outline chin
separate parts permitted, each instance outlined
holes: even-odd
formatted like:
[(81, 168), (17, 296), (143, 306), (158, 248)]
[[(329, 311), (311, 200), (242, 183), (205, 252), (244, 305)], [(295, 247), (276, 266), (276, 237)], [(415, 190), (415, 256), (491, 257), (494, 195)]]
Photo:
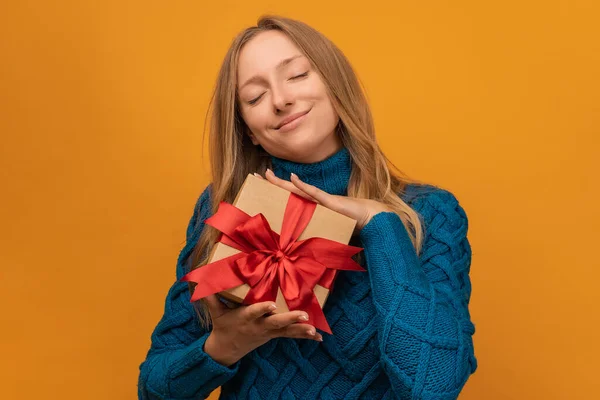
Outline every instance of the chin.
[(322, 150), (322, 146), (328, 141), (328, 135), (318, 132), (310, 126), (305, 127), (301, 127), (297, 130), (281, 134), (288, 136), (283, 138), (277, 144), (273, 144), (272, 151), (265, 149), (268, 153), (276, 157), (299, 163), (312, 163), (316, 153)]

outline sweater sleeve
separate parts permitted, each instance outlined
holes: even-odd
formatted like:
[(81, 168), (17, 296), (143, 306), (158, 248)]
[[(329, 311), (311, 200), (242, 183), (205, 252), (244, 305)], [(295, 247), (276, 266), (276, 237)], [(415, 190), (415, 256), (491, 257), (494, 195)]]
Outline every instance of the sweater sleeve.
[(375, 305), (382, 365), (389, 378), (397, 398), (408, 399), (456, 399), (471, 373), (477, 369), (472, 340), (475, 326), (471, 323), (468, 307), (471, 290), (469, 275), (471, 259), (471, 249), (467, 237), (468, 221), (465, 212), (451, 192), (439, 189), (424, 198), (419, 204), (426, 228), (425, 240), (422, 253), (418, 257), (403, 223), (397, 214), (390, 212), (379, 213), (362, 229), (360, 234), (364, 249)]
[(232, 378), (238, 370), (240, 361), (229, 367), (223, 366), (212, 359), (203, 349), (205, 341), (211, 331), (201, 328), (193, 306), (190, 302), (190, 295), (187, 283), (178, 281), (189, 269), (189, 259), (203, 229), (205, 220), (209, 215), (210, 204), (208, 187), (199, 198), (192, 217), (188, 225), (186, 236), (186, 243), (178, 258), (176, 275), (177, 279), (167, 294), (163, 316), (155, 328), (151, 337), (151, 346), (144, 361), (140, 366), (140, 372), (138, 384), (138, 398), (146, 400), (167, 399), (193, 399), (206, 398), (214, 390)]

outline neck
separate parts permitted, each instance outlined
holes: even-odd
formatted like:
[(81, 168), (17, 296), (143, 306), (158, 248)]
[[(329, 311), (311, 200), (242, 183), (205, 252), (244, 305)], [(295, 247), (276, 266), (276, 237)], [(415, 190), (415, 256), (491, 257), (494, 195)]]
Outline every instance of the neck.
[(331, 194), (340, 195), (347, 195), (347, 188), (352, 168), (351, 158), (347, 149), (343, 147), (329, 157), (321, 161), (313, 163), (303, 163), (295, 162), (271, 156), (272, 168), (276, 176), (285, 180), (290, 180), (291, 173), (295, 173), (303, 181)]

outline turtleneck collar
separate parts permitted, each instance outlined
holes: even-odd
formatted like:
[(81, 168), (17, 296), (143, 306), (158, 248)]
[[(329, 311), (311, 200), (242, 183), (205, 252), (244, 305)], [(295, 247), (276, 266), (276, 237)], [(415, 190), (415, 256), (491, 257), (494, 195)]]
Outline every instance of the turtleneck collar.
[(351, 158), (348, 150), (344, 147), (326, 159), (319, 162), (311, 163), (299, 163), (271, 156), (272, 168), (275, 175), (281, 179), (290, 180), (291, 173), (295, 173), (303, 181), (331, 194), (347, 196), (347, 190), (352, 168)]

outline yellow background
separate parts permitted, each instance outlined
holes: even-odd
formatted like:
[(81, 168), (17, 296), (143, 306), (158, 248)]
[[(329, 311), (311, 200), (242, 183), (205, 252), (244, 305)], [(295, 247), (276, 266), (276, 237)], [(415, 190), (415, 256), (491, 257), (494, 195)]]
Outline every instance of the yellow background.
[(135, 399), (138, 368), (148, 348), (151, 331), (162, 314), (165, 294), (174, 279), (175, 263), (196, 198), (207, 183), (206, 158), (203, 162), (201, 136), (207, 104), (220, 62), (234, 34), (268, 11), (304, 20), (329, 36), (348, 56), (367, 87), (382, 147), (397, 165), (412, 176), (451, 189), (468, 212), (473, 251), (471, 312), (476, 326), (475, 345), (480, 367), (467, 384), (460, 399), (589, 399), (598, 394), (599, 262), (597, 247), (600, 220), (598, 178), (600, 110), (600, 38), (598, 26), (600, 6), (594, 1), (424, 1), (355, 2), (343, 1), (116, 1), (15, 1), (0, 4), (1, 220), (0, 241), (2, 327), (0, 339), (2, 399)]

